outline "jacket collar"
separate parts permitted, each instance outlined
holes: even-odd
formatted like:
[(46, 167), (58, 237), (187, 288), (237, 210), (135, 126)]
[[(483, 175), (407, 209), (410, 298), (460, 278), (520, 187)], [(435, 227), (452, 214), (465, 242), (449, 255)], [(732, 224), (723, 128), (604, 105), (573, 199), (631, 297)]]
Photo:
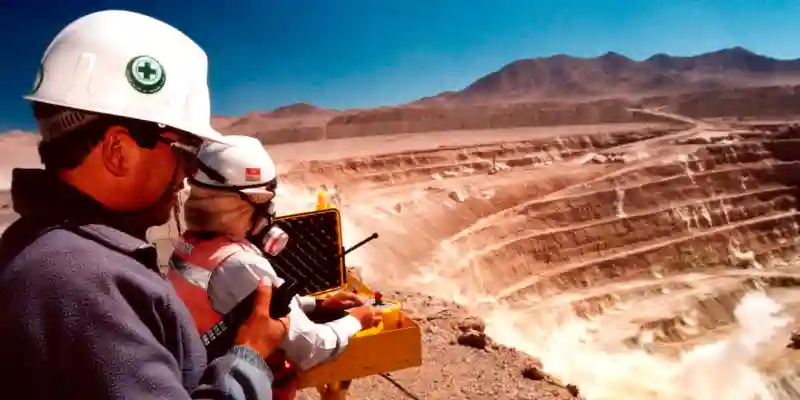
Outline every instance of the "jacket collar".
[(17, 168), (12, 171), (11, 194), (14, 210), (24, 219), (28, 218), (44, 224), (56, 224), (68, 221), (80, 224), (95, 224), (109, 226), (145, 241), (147, 228), (140, 225), (136, 213), (122, 213), (109, 210), (94, 199), (63, 181), (53, 174), (42, 169), (25, 169)]

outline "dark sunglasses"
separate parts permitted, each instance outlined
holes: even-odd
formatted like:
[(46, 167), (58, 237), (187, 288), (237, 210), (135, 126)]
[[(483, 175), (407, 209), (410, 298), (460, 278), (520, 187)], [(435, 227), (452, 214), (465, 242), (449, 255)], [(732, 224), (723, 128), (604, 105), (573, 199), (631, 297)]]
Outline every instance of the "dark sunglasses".
[(169, 146), (177, 157), (181, 162), (187, 176), (193, 176), (199, 170), (205, 173), (211, 179), (222, 184), (226, 183), (226, 179), (214, 169), (209, 167), (200, 161), (197, 156), (203, 141), (192, 137), (182, 137), (181, 140), (175, 140), (169, 139), (163, 136), (159, 135), (157, 140)]

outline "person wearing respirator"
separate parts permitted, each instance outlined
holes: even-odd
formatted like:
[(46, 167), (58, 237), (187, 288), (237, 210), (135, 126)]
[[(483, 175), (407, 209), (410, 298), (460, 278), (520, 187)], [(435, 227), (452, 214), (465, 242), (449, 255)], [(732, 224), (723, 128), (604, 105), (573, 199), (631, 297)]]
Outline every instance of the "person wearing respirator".
[[(257, 139), (246, 136), (226, 135), (226, 144), (206, 143), (198, 150), (198, 172), (188, 179), (190, 194), (184, 205), (184, 214), (187, 230), (177, 244), (171, 262), (172, 267), (168, 275), (179, 295), (187, 305), (201, 334), (216, 323), (255, 288), (259, 279), (266, 277), (277, 287), (283, 283), (262, 253), (277, 255), (285, 246), (289, 239), (283, 231), (272, 223), (275, 215), (274, 199), (277, 186), (276, 168), (268, 153)], [(350, 310), (349, 315), (325, 324), (313, 323), (305, 314), (320, 308), (339, 310), (364, 305), (354, 293), (342, 291), (323, 301), (318, 301), (312, 296), (296, 296), (291, 305), (290, 315), (292, 322), (289, 333), (280, 348), (291, 363), (304, 370), (336, 357), (343, 351), (351, 337), (361, 330), (372, 327), (380, 321), (380, 313), (371, 307), (364, 306)]]

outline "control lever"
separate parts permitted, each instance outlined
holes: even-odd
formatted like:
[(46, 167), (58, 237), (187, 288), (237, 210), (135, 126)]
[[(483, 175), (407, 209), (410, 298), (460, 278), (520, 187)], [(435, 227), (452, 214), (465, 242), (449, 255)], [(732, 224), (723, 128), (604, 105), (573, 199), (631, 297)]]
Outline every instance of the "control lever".
[[(201, 339), (206, 347), (209, 361), (225, 354), (233, 347), (236, 334), (239, 328), (250, 316), (253, 310), (256, 294), (255, 289), (229, 312), (223, 316), (221, 320), (202, 335)], [(289, 315), (291, 302), (299, 290), (294, 281), (286, 281), (277, 288), (273, 288), (270, 307), (270, 317), (275, 320)]]
[(344, 250), (339, 256), (341, 259), (349, 253), (358, 248), (369, 242), (378, 238), (380, 236), (379, 235), (376, 231), (375, 233), (355, 244), (349, 248)]

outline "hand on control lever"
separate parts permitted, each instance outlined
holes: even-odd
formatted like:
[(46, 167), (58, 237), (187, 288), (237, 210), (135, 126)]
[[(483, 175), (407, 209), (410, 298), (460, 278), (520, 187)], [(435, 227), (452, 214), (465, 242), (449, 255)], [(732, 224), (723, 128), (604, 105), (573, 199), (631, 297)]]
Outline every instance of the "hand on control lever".
[[(256, 291), (253, 309), (249, 317), (239, 329), (235, 341), (235, 345), (245, 345), (251, 347), (264, 358), (273, 353), (287, 335), (290, 324), (288, 309), (280, 317), (273, 319), (276, 306), (281, 304), (284, 300), (277, 298), (273, 299), (273, 287), (269, 281), (261, 280)], [(278, 295), (284, 291), (275, 288), (274, 294)]]
[(349, 310), (349, 314), (358, 319), (361, 323), (363, 330), (369, 329), (376, 326), (381, 322), (382, 322), (383, 316), (382, 312), (378, 309), (368, 306), (362, 306)]
[(321, 301), (318, 306), (319, 308), (329, 310), (344, 310), (364, 305), (364, 300), (355, 293), (347, 291), (340, 291)]

